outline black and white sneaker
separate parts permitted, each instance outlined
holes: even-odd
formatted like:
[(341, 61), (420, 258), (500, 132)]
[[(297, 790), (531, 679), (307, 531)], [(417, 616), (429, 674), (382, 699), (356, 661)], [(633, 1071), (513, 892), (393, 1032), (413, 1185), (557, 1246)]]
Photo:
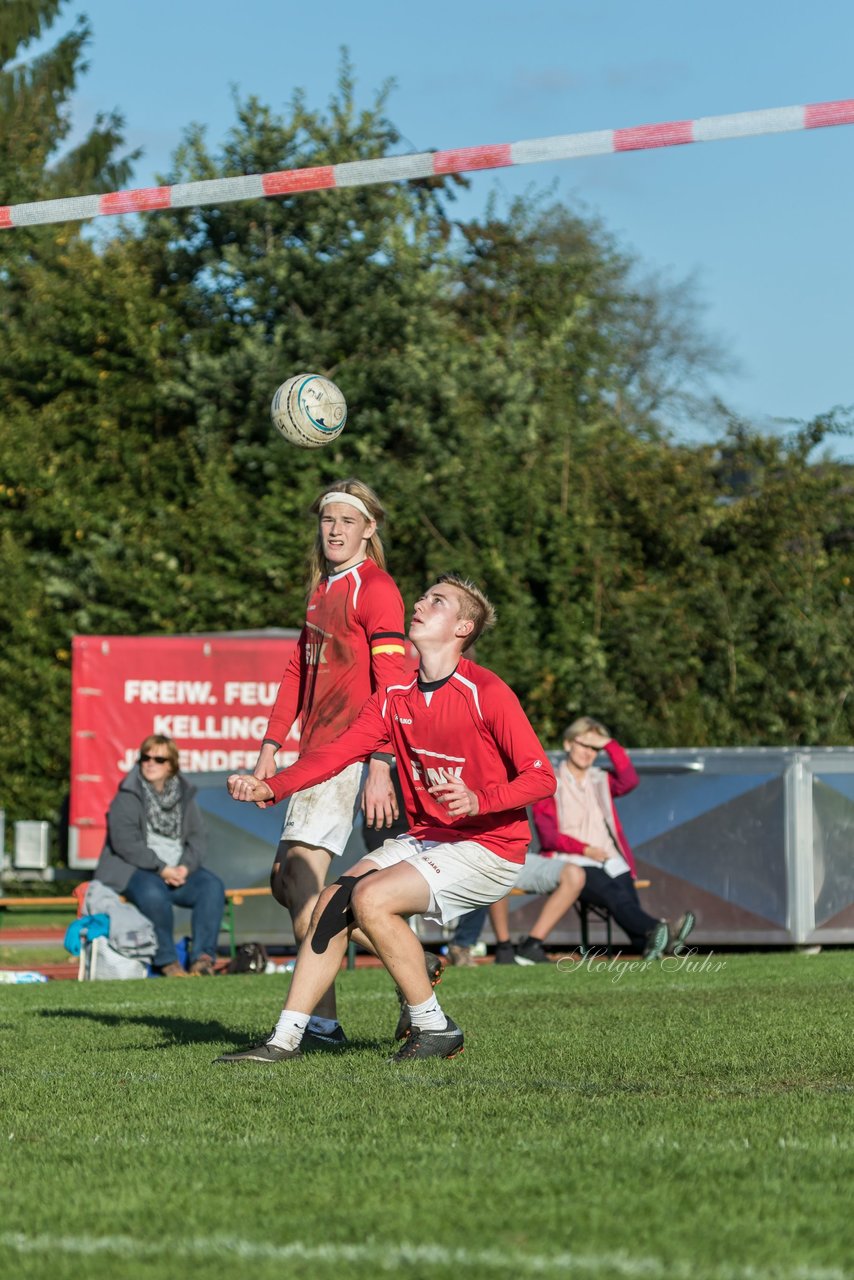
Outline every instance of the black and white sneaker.
[(292, 1049), (281, 1048), (272, 1043), (273, 1036), (276, 1031), (272, 1031), (266, 1040), (243, 1050), (223, 1054), (214, 1060), (214, 1064), (247, 1061), (271, 1064), (292, 1059), (299, 1059), (303, 1056), (300, 1048)]
[(450, 1019), (446, 1017), (446, 1025), (444, 1029), (434, 1030), (412, 1027), (410, 1035), (404, 1044), (389, 1061), (400, 1062), (431, 1057), (452, 1058), (463, 1052), (464, 1036), (460, 1028)]
[(679, 955), (695, 925), (697, 919), (692, 911), (688, 910), (678, 919), (672, 927), (670, 940), (667, 949), (668, 954)]
[(546, 953), (541, 940), (529, 937), (516, 948), (515, 963), (519, 965), (526, 965), (547, 964), (551, 963)]
[(670, 940), (669, 928), (666, 921), (660, 921), (647, 935), (642, 957), (646, 960), (659, 960), (667, 950)]
[(324, 1032), (307, 1028), (301, 1041), (300, 1050), (308, 1052), (336, 1052), (347, 1048), (349, 1043), (348, 1039), (342, 1027), (339, 1023), (333, 1030)]
[(511, 941), (497, 942), (494, 957), (494, 963), (499, 965), (510, 964), (514, 964), (516, 959), (516, 949)]
[[(395, 1040), (402, 1040), (409, 1036), (411, 1028), (411, 1023), (408, 1004), (400, 988), (396, 986), (396, 991), (400, 1008), (400, 1015), (394, 1035)], [(442, 958), (425, 950), (424, 957), (427, 975), (434, 989), (441, 981), (444, 967)]]

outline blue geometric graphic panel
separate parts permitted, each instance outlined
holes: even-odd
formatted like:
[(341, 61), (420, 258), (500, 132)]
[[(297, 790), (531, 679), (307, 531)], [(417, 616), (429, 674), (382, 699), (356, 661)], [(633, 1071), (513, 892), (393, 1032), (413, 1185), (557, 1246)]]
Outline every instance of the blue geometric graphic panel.
[(662, 834), (635, 847), (635, 853), (647, 864), (687, 881), (724, 902), (734, 904), (777, 925), (785, 927), (788, 913), (785, 850), (785, 812), (784, 779), (778, 775), (759, 786), (754, 786), (680, 825), (670, 827)]
[(813, 878), (815, 909), (815, 921), (817, 928), (854, 904), (854, 776), (838, 774), (821, 774), (813, 777)]
[(717, 775), (694, 772), (659, 774), (640, 773), (640, 786), (618, 801), (620, 818), (631, 844), (646, 842), (736, 798), (766, 783), (780, 774)]

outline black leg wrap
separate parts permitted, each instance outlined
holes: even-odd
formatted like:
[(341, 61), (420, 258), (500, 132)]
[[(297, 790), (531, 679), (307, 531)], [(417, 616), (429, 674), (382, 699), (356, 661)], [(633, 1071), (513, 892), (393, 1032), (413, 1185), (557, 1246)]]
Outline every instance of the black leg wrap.
[[(318, 920), (311, 941), (312, 950), (317, 954), (324, 954), (331, 940), (353, 923), (353, 916), (350, 907), (350, 902), (356, 886), (364, 876), (358, 877), (343, 875), (335, 882), (338, 890), (329, 900)], [(367, 871), (366, 876), (374, 873)]]

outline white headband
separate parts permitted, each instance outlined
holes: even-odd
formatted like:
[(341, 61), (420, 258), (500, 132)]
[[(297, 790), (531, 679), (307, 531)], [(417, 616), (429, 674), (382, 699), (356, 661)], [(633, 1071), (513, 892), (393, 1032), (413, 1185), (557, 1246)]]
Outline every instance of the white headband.
[(371, 521), (375, 520), (366, 506), (361, 499), (356, 496), (346, 492), (333, 491), (324, 495), (320, 501), (319, 508), (322, 511), (325, 506), (331, 503), (335, 502), (347, 504), (352, 506), (365, 516), (367, 520)]

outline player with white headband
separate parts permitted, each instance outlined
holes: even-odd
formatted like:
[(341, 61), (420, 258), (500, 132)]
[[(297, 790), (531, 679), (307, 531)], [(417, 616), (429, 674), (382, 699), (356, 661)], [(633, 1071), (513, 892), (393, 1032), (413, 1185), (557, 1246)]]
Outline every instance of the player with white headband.
[(405, 1041), (392, 1060), (399, 1063), (431, 1057), (451, 1058), (463, 1051), (464, 1033), (440, 1006), (424, 968), (422, 948), (408, 920), (419, 913), (448, 925), (468, 911), (497, 901), (510, 891), (524, 862), (531, 835), (525, 807), (554, 793), (556, 776), (513, 691), (497, 676), (464, 656), (495, 619), (493, 607), (476, 584), (456, 574), (443, 574), (415, 603), (408, 633), (420, 657), (419, 672), (371, 697), (351, 724), (337, 740), (304, 753), (295, 765), (264, 781), (250, 775), (231, 775), (227, 789), (237, 801), (260, 803), (282, 800), (296, 789), (322, 781), (378, 749), (394, 749), (409, 831), (370, 853), (321, 894), (299, 954), (285, 1005), (271, 1034), (259, 1043), (220, 1055), (217, 1063), (280, 1063), (301, 1058), (311, 1011), (341, 964), (349, 935), (367, 939), (398, 986), (407, 1024), (396, 1033)]
[[(404, 609), (400, 592), (385, 568), (385, 554), (379, 531), (386, 513), (372, 488), (355, 478), (335, 483), (318, 496), (310, 509), (318, 516), (317, 533), (308, 568), (306, 622), (277, 694), (253, 776), (265, 781), (277, 772), (275, 753), (284, 743), (293, 723), (300, 720), (300, 753), (328, 744), (347, 728), (371, 694), (401, 682), (404, 654)], [(376, 754), (368, 764), (353, 763), (330, 779), (291, 796), (271, 874), (273, 896), (290, 911), (297, 943), (303, 939), (333, 858), (343, 854), (361, 804), (368, 826), (385, 829), (397, 819), (397, 804), (391, 778), (391, 755)], [(315, 1007), (303, 1048), (338, 1048), (347, 1043), (338, 1019), (333, 985)], [(438, 973), (442, 962), (428, 957)]]

